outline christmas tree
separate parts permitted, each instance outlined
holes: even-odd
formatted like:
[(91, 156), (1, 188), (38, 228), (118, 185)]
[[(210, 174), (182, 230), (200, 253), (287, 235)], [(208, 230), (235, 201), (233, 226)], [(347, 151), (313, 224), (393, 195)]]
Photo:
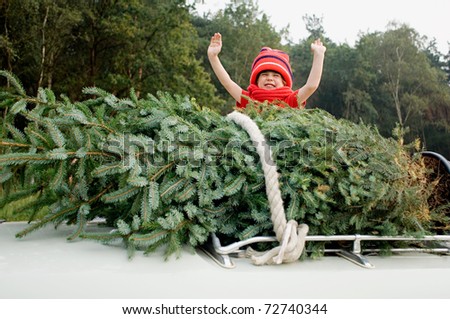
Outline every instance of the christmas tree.
[[(77, 225), (68, 239), (88, 238), (104, 242), (123, 240), (131, 256), (136, 249), (143, 249), (147, 254), (164, 245), (167, 256), (179, 252), (182, 245), (197, 246), (205, 242), (212, 232), (230, 242), (260, 235), (273, 235), (273, 231), (261, 162), (246, 131), (229, 119), (206, 107), (198, 105), (194, 99), (165, 93), (138, 98), (133, 90), (127, 99), (121, 99), (99, 88), (85, 88), (86, 100), (74, 102), (63, 96), (58, 99), (50, 89), (40, 89), (36, 97), (27, 96), (18, 78), (2, 70), (1, 75), (7, 78), (10, 89), (0, 92), (0, 108), (3, 114), (0, 138), (0, 182), (2, 186), (1, 207), (23, 198), (34, 199), (21, 209), (29, 213), (30, 225), (16, 236), (21, 237), (50, 223), (55, 224), (67, 223)], [(371, 126), (337, 119), (321, 109), (300, 110), (264, 104), (255, 104), (242, 111), (252, 118), (264, 134), (279, 173), (280, 188), (287, 219), (307, 224), (310, 234), (327, 235), (341, 234), (422, 235), (436, 232), (436, 225), (448, 225), (448, 202), (430, 201), (440, 176), (430, 180), (429, 170), (418, 152), (418, 145), (403, 145), (399, 127), (396, 138), (384, 138)], [(89, 233), (86, 229), (87, 223), (98, 216), (117, 231), (101, 233)], [(35, 220), (39, 210), (45, 210), (45, 215)]]

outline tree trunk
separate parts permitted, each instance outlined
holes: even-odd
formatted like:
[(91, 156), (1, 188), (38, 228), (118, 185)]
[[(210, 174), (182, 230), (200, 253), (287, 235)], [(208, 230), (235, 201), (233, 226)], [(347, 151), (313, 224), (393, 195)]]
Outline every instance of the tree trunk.
[(41, 87), (43, 82), (45, 65), (46, 55), (46, 45), (45, 30), (48, 19), (49, 12), (49, 8), (47, 5), (42, 27), (42, 36), (41, 55), (41, 68), (40, 75), (38, 83), (38, 87)]

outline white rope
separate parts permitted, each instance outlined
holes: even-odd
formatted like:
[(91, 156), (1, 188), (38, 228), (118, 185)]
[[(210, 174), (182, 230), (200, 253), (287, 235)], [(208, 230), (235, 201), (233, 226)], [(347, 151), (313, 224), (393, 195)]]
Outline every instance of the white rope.
[(309, 229), (305, 223), (300, 225), (294, 220), (287, 221), (285, 214), (279, 185), (277, 168), (272, 158), (272, 153), (270, 147), (255, 122), (248, 116), (239, 112), (235, 111), (226, 116), (246, 130), (255, 146), (261, 161), (263, 171), (265, 176), (266, 192), (270, 206), (271, 218), (276, 236), (281, 245), (265, 252), (257, 252), (250, 248), (247, 250), (248, 256), (252, 258), (253, 263), (257, 265), (286, 263), (298, 260), (304, 248), (307, 233)]

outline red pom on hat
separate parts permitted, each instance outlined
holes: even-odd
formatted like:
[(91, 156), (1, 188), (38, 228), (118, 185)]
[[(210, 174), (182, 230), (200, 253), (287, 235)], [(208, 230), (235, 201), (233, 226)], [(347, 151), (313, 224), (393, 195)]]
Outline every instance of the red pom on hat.
[(285, 80), (288, 87), (292, 88), (293, 77), (291, 67), (289, 61), (289, 56), (285, 52), (267, 47), (263, 47), (258, 55), (255, 59), (252, 65), (252, 69), (250, 79), (250, 84), (256, 84), (258, 75), (264, 71), (274, 71), (280, 73), (284, 80)]

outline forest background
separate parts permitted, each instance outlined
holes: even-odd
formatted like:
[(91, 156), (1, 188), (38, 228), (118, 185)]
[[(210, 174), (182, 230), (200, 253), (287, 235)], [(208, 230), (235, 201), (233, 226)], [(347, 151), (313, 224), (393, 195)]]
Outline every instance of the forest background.
[[(328, 37), (321, 18), (305, 13), (303, 19), (309, 36), (294, 43), (289, 40), (289, 27), (277, 31), (266, 14), (260, 11), (257, 1), (242, 1), (230, 0), (222, 11), (200, 15), (195, 11), (196, 2), (180, 0), (0, 0), (0, 68), (12, 72), (21, 80), (29, 95), (36, 95), (39, 87), (46, 87), (73, 100), (83, 100), (82, 87), (96, 86), (111, 92), (119, 97), (128, 95), (132, 87), (140, 96), (161, 91), (194, 97), (198, 103), (225, 114), (233, 110), (234, 104), (215, 77), (209, 65), (206, 54), (210, 36), (219, 31), (224, 39), (221, 60), (233, 79), (244, 88), (248, 85), (252, 61), (264, 45), (289, 52), (294, 75), (294, 88), (302, 86), (309, 74), (312, 58), (309, 47), (313, 39), (320, 37), (327, 47), (323, 76), (319, 90), (307, 101), (307, 108), (322, 108), (339, 118), (376, 125), (381, 134), (389, 137), (397, 124), (405, 128), (405, 141), (412, 141), (418, 137), (422, 141), (424, 149), (435, 151), (450, 159), (450, 52), (442, 53), (437, 49), (436, 42), (405, 24), (391, 23), (384, 32), (361, 33), (354, 46), (336, 43)], [(7, 86), (6, 79), (0, 79), (0, 86)]]

